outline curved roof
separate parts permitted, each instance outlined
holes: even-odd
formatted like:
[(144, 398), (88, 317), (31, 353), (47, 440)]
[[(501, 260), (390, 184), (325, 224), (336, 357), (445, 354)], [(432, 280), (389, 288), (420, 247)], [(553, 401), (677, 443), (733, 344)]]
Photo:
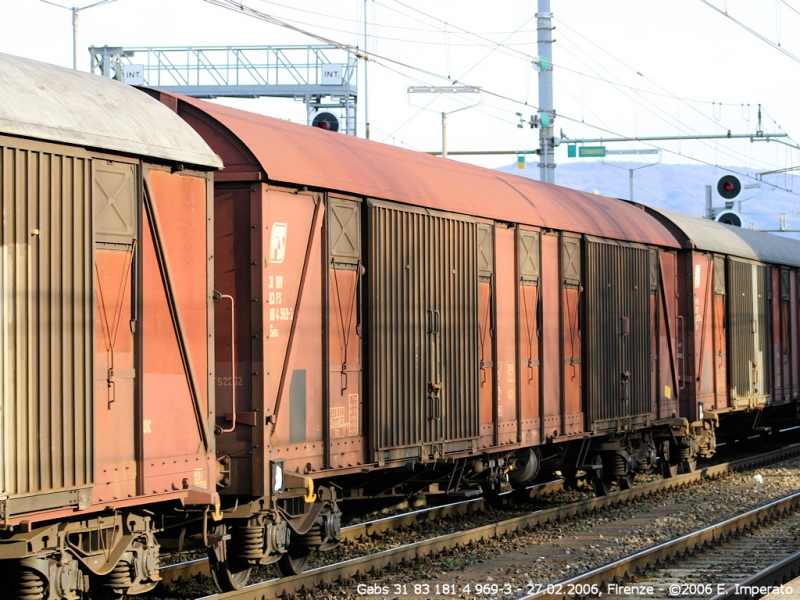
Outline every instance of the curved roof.
[(763, 262), (793, 266), (800, 266), (800, 241), (768, 233), (753, 231), (673, 211), (647, 206), (646, 210), (653, 214), (672, 230), (684, 248), (720, 253)]
[[(226, 165), (223, 177), (228, 180), (239, 171), (263, 170), (269, 180), (332, 190), (491, 219), (671, 247), (679, 247), (677, 241), (658, 221), (641, 209), (627, 203), (511, 175), (320, 129), (288, 122), (195, 99), (178, 96), (178, 113), (189, 121), (223, 159)], [(167, 101), (175, 101), (174, 95), (152, 91)]]
[(107, 78), (0, 53), (0, 133), (164, 159), (193, 165), (218, 168), (223, 164), (198, 134), (166, 107), (139, 90)]

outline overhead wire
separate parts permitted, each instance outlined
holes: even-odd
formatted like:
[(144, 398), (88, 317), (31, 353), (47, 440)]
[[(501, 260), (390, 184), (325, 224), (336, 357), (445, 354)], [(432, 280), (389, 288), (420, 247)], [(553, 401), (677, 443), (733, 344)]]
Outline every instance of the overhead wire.
[(799, 11), (791, 5), (785, 0), (781, 0), (781, 3), (788, 7), (791, 10), (797, 14), (800, 15), (800, 11)]
[[(666, 124), (671, 125), (671, 117), (665, 110), (646, 98), (642, 99), (649, 105), (653, 107), (653, 109), (645, 107), (649, 113)], [(561, 49), (586, 66), (591, 71), (595, 73), (598, 77), (603, 77), (596, 70), (574, 54), (566, 46), (561, 46)], [(617, 87), (616, 90), (628, 99), (632, 101), (637, 109), (639, 105), (637, 91), (631, 90), (635, 95), (632, 97), (624, 90)], [(676, 126), (681, 134), (700, 134), (700, 131), (691, 127), (683, 127), (676, 121)], [(722, 152), (731, 158), (736, 158), (743, 155), (739, 152), (726, 150)], [(698, 140), (704, 145), (718, 151), (718, 143), (710, 144), (702, 140)], [(575, 47), (591, 58), (591, 56), (576, 45)], [(712, 120), (716, 127), (719, 122)], [(600, 68), (605, 68), (602, 64)], [(570, 40), (571, 43), (575, 43)]]
[[(466, 76), (468, 74), (495, 52), (498, 48), (503, 46), (506, 41), (511, 37), (517, 33), (513, 32), (514, 33), (509, 34), (507, 38), (497, 46), (491, 50), (483, 57), (479, 60), (459, 77), (459, 80)], [(536, 17), (536, 12), (531, 17), (522, 24), (519, 29), (520, 29)]]
[[(365, 60), (369, 60), (383, 67), (410, 79), (416, 79), (412, 76), (397, 69), (404, 68), (424, 74), (434, 78), (453, 82), (450, 78), (430, 70), (405, 63), (385, 56), (359, 50), (358, 48), (297, 27), (247, 6), (243, 2), (234, 0), (202, 0), (205, 2), (274, 24), (281, 27), (289, 29), (343, 50)], [(483, 88), (483, 93), (492, 97), (515, 104), (533, 108), (538, 108), (526, 101), (524, 102), (506, 95)], [(616, 132), (569, 116), (565, 114), (559, 114), (560, 118), (577, 123), (581, 123), (598, 131), (602, 131), (614, 135), (621, 135)], [(702, 164), (713, 166), (736, 173), (732, 168), (713, 164), (701, 159), (687, 155), (681, 154), (684, 158), (688, 158)], [(658, 148), (665, 152), (677, 155), (675, 151), (659, 147), (651, 143), (647, 143), (651, 147)], [(767, 184), (787, 192), (795, 193), (773, 184)], [(750, 175), (738, 173), (746, 178)], [(390, 66), (381, 61), (387, 62), (394, 66)]]
[[(568, 29), (578, 36), (626, 68), (663, 91), (663, 95), (658, 93), (629, 86), (632, 90), (637, 90), (643, 93), (662, 96), (672, 98), (685, 103), (701, 116), (710, 120), (708, 116), (690, 105), (690, 103), (706, 104), (717, 105), (726, 105), (728, 104), (711, 101), (692, 100), (680, 97), (665, 88), (657, 82), (653, 80), (615, 55), (586, 37), (563, 21), (562, 20), (554, 19), (562, 26)], [(571, 39), (565, 38), (577, 47), (578, 47)], [(625, 85), (621, 83), (615, 84), (609, 81), (612, 85)], [(729, 104), (733, 106), (738, 105), (734, 103)], [(592, 56), (585, 52), (584, 52), (588, 56)]]
[[(554, 64), (554, 67), (564, 71), (606, 83), (612, 86), (626, 88), (637, 93), (674, 98), (686, 103), (709, 104), (715, 104), (727, 106), (743, 106), (743, 103), (724, 103), (678, 97), (674, 94), (669, 92), (663, 94), (653, 91), (626, 84), (620, 81), (613, 81), (598, 74), (593, 75), (581, 72), (560, 64)], [(479, 36), (485, 43), (472, 42), (463, 44), (456, 44), (451, 41), (432, 41), (414, 40), (369, 34), (368, 38), (402, 42), (406, 44), (417, 44), (443, 46), (447, 48), (458, 47), (491, 47), (495, 52), (502, 48), (510, 49), (508, 41), (497, 42), (484, 37), (485, 34), (472, 33), (465, 29), (459, 28), (470, 35)], [(355, 20), (316, 11), (310, 11), (267, 0), (259, 0), (260, 2), (293, 10), (301, 10), (302, 12), (355, 23)], [(287, 22), (318, 27), (326, 30), (349, 34), (353, 34), (349, 30), (283, 17), (281, 18)], [(442, 33), (446, 29), (422, 29), (375, 23), (376, 27), (396, 28), (427, 33)], [(628, 68), (633, 69), (603, 48), (595, 44), (580, 34), (563, 22), (558, 22), (563, 25)], [(513, 51), (522, 57), (533, 60), (536, 56), (515, 50)], [(493, 32), (495, 33), (510, 34), (525, 33), (525, 30), (520, 29), (510, 32)], [(513, 55), (508, 52), (500, 52), (508, 57)], [(645, 77), (649, 81), (662, 89), (657, 83)], [(531, 45), (535, 42), (527, 42), (519, 45)], [(375, 2), (385, 7), (390, 8), (379, 2)], [(425, 22), (416, 19), (420, 24)], [(399, 3), (404, 6), (409, 6), (402, 3)], [(440, 20), (446, 25), (446, 21)], [(361, 36), (360, 32), (357, 36)]]
[(800, 59), (780, 45), (775, 43), (765, 36), (741, 21), (733, 17), (726, 11), (720, 9), (707, 0), (701, 0), (699, 1), (708, 6), (724, 16), (748, 32), (796, 62), (800, 63)]

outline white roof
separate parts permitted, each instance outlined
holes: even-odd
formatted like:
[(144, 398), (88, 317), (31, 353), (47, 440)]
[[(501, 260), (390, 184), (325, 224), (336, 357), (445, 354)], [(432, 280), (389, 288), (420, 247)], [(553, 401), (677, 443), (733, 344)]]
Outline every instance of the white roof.
[(800, 267), (800, 241), (768, 233), (753, 231), (665, 209), (647, 206), (649, 210), (670, 222), (686, 237), (681, 243), (684, 247), (730, 255), (770, 263)]
[(182, 119), (168, 108), (139, 90), (107, 78), (0, 53), (0, 133), (156, 158), (192, 165), (219, 168), (222, 162), (199, 135)]

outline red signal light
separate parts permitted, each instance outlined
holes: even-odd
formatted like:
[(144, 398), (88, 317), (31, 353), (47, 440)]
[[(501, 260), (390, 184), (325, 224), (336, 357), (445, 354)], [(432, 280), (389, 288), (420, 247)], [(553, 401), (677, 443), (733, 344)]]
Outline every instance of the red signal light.
[(335, 115), (329, 112), (319, 112), (314, 118), (311, 124), (314, 127), (334, 132), (339, 131), (339, 120)]
[(742, 188), (741, 183), (734, 175), (725, 175), (718, 181), (717, 190), (721, 197), (727, 200), (731, 200), (739, 194)]

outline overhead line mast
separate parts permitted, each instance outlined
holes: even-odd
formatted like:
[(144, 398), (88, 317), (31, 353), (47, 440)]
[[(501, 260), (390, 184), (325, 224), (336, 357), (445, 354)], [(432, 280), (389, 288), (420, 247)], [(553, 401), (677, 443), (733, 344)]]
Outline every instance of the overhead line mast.
[(554, 125), (555, 111), (553, 105), (553, 72), (552, 49), (553, 42), (552, 35), (552, 14), (550, 10), (550, 0), (538, 0), (537, 25), (538, 74), (539, 98), (540, 111), (535, 120), (539, 127), (540, 139), (539, 165), (540, 171), (540, 182), (555, 183)]

